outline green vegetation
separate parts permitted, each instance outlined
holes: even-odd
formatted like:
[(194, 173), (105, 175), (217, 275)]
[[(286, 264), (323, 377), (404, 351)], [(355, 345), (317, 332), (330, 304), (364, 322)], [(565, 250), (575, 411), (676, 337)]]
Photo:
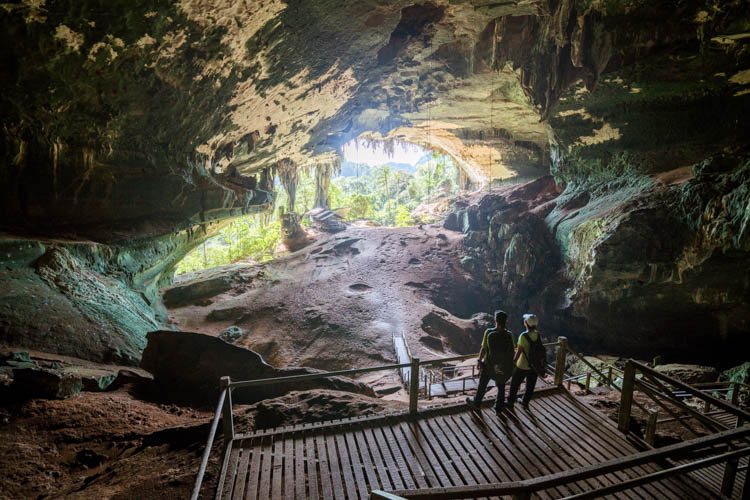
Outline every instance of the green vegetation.
[[(372, 219), (385, 226), (407, 226), (430, 221), (414, 219), (410, 214), (420, 203), (427, 202), (439, 195), (453, 194), (457, 191), (456, 181), (458, 170), (449, 157), (433, 154), (432, 158), (418, 165), (413, 173), (389, 165), (374, 167), (359, 165), (353, 166), (356, 175), (340, 176), (331, 179), (330, 188), (331, 209), (349, 208), (345, 220)], [(235, 219), (216, 236), (208, 240), (187, 255), (176, 267), (175, 274), (205, 269), (249, 259), (258, 262), (265, 262), (277, 256), (276, 249), (280, 242), (280, 221), (275, 209), (273, 214), (252, 215)], [(295, 212), (303, 214), (315, 207), (315, 173), (300, 169), (295, 171)], [(288, 195), (281, 182), (277, 179), (275, 207), (288, 207)], [(309, 221), (302, 219), (303, 225), (308, 225)]]
[(260, 214), (237, 218), (228, 225), (216, 236), (206, 241), (190, 253), (176, 266), (175, 275), (214, 267), (248, 259), (259, 262), (264, 262), (272, 259), (275, 255), (280, 239), (280, 221), (275, 217), (269, 220), (269, 216)]

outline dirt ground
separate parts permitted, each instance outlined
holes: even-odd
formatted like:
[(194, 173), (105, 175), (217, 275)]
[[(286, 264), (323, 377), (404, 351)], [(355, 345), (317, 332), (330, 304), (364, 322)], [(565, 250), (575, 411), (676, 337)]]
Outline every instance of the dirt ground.
[[(460, 266), (457, 248), (463, 235), (433, 225), (408, 228), (349, 228), (276, 261), (229, 272), (238, 274), (239, 286), (213, 297), (206, 297), (169, 311), (170, 322), (181, 330), (217, 335), (231, 325), (241, 327), (246, 334), (236, 342), (261, 354), (270, 363), (277, 366), (304, 366), (332, 370), (395, 362), (392, 334), (403, 333), (414, 356), (426, 359), (477, 352), (486, 323), (472, 319), (472, 315), (495, 309), (477, 292), (478, 288)], [(201, 277), (177, 281), (176, 286), (199, 282)]]

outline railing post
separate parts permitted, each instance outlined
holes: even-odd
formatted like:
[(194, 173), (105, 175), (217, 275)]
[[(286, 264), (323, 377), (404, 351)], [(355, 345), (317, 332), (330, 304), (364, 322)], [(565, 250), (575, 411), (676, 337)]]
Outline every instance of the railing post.
[(623, 377), (622, 390), (618, 421), (618, 429), (623, 432), (627, 432), (629, 428), (635, 381), (635, 367), (630, 359), (625, 366)]
[(223, 417), (222, 419), (225, 442), (225, 445), (234, 439), (234, 430), (232, 408), (231, 388), (230, 387), (231, 380), (229, 376), (225, 376), (220, 378), (220, 386), (222, 391), (226, 391), (226, 395), (223, 408)]
[(728, 461), (727, 461), (725, 465), (724, 474), (722, 479), (721, 492), (725, 497), (732, 497), (732, 494), (738, 466), (738, 459), (733, 459)]
[(419, 368), (420, 362), (419, 358), (412, 358), (411, 362), (410, 373), (409, 404), (409, 411), (413, 414), (417, 412), (418, 405), (419, 379)]
[(737, 406), (739, 401), (739, 384), (736, 382), (732, 382), (731, 387), (731, 399), (730, 401), (733, 406)]
[(556, 359), (555, 375), (554, 384), (557, 386), (562, 386), (563, 382), (566, 365), (567, 349), (567, 337), (562, 336), (558, 338), (558, 347)]
[[(721, 493), (727, 497), (732, 497), (739, 461), (738, 459), (728, 460), (725, 466), (722, 480)], [(747, 490), (747, 476), (750, 475), (750, 468), (746, 472), (744, 489), (742, 498), (744, 499), (750, 497), (750, 491)], [(736, 422), (735, 428), (739, 428), (743, 425), (742, 420), (738, 414)]]
[(608, 370), (607, 381), (607, 385), (610, 386), (612, 385), (613, 381), (613, 367), (611, 366), (609, 366)]
[(645, 435), (645, 440), (649, 445), (654, 446), (656, 429), (658, 414), (658, 410), (650, 410), (649, 413), (648, 418)]
[(586, 394), (589, 394), (590, 392), (591, 372), (589, 370), (586, 374), (585, 385), (585, 390)]

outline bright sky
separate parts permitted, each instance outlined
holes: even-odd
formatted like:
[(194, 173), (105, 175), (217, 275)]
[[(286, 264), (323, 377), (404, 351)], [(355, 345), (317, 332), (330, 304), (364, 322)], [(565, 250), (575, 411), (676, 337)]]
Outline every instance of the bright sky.
[(394, 141), (393, 153), (392, 157), (384, 148), (384, 143), (380, 142), (369, 145), (364, 141), (354, 139), (343, 146), (343, 154), (345, 159), (350, 162), (357, 163), (363, 163), (373, 166), (378, 166), (389, 162), (402, 163), (413, 165), (429, 151), (421, 147), (413, 144), (398, 141)]

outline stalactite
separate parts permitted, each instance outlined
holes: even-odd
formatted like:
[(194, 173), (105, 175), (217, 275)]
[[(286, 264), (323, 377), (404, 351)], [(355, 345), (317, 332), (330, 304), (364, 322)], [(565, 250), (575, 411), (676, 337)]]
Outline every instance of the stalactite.
[(293, 214), (295, 204), (296, 194), (296, 190), (298, 182), (298, 168), (295, 162), (287, 158), (285, 158), (277, 162), (276, 167), (277, 172), (282, 184), (287, 192), (288, 198), (288, 212)]

